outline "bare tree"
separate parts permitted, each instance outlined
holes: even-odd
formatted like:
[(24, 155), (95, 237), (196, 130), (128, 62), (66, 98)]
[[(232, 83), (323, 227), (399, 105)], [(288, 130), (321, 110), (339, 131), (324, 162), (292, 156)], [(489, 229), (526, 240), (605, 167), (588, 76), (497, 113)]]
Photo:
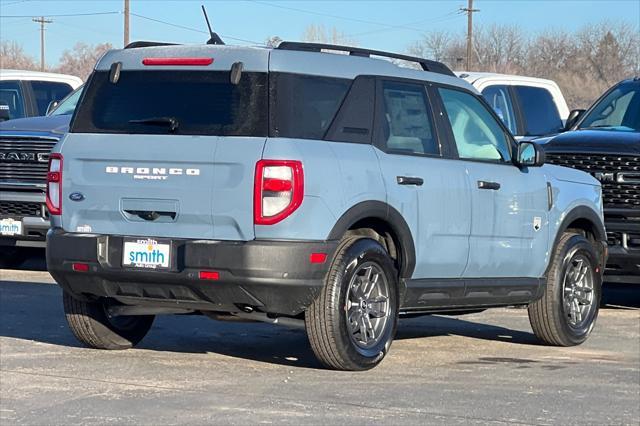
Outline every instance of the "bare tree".
[(334, 27), (332, 27), (328, 32), (323, 25), (319, 25), (311, 24), (305, 28), (302, 38), (303, 41), (312, 42), (333, 44), (355, 46), (358, 44), (354, 40), (350, 38), (343, 32)]
[(33, 70), (37, 70), (40, 68), (36, 63), (35, 59), (25, 54), (23, 47), (15, 41), (2, 41), (0, 44), (0, 68), (5, 69)]
[[(532, 76), (552, 79), (559, 84), (571, 108), (587, 107), (605, 90), (616, 82), (640, 73), (640, 34), (635, 26), (624, 23), (603, 22), (596, 25), (587, 25), (575, 33), (559, 30), (548, 30), (527, 38), (519, 27), (506, 25), (476, 26), (474, 41), (474, 58), (470, 71), (485, 71)], [(407, 48), (410, 53), (444, 62), (452, 68), (459, 70), (461, 63), (455, 59), (465, 57), (465, 37), (463, 33), (453, 34), (433, 32), (426, 34), (419, 40)]]
[(58, 67), (56, 69), (57, 72), (76, 75), (84, 79), (86, 79), (92, 71), (98, 59), (108, 50), (114, 48), (110, 43), (106, 43), (94, 45), (88, 45), (79, 41), (71, 50), (65, 50), (60, 59)]
[(275, 48), (279, 46), (279, 44), (284, 40), (278, 36), (272, 36), (265, 41), (265, 45), (268, 47), (272, 47)]

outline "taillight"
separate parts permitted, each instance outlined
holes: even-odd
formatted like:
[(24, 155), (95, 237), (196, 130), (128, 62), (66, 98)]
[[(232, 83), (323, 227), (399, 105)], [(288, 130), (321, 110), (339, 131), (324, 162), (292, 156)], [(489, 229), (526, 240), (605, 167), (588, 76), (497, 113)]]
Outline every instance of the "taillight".
[(301, 205), (304, 194), (304, 184), (303, 169), (301, 161), (277, 160), (259, 160), (256, 165), (254, 188), (254, 223), (260, 225), (269, 225), (277, 223), (289, 216)]
[(46, 205), (50, 215), (60, 215), (62, 211), (62, 180), (63, 158), (62, 154), (56, 153), (52, 153), (49, 157), (49, 167), (47, 175)]

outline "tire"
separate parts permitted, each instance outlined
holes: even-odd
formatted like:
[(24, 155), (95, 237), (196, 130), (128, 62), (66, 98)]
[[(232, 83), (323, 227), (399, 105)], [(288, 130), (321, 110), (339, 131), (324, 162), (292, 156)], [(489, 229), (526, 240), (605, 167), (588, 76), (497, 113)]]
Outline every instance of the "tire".
[[(317, 358), (325, 367), (338, 370), (358, 371), (371, 369), (380, 363), (389, 350), (397, 327), (399, 305), (398, 286), (398, 274), (393, 262), (382, 245), (371, 238), (349, 236), (344, 239), (339, 246), (327, 276), (322, 291), (305, 313), (305, 325), (311, 347)], [(346, 307), (349, 300), (350, 308)]]
[[(599, 309), (602, 291), (602, 274), (596, 271), (598, 263), (598, 256), (592, 244), (583, 235), (567, 232), (562, 235), (553, 255), (548, 274), (546, 287), (542, 298), (530, 304), (528, 308), (529, 319), (535, 335), (546, 344), (558, 346), (572, 346), (581, 344), (587, 339), (595, 324)], [(581, 275), (584, 279), (577, 285), (573, 285)]]
[(63, 295), (63, 302), (66, 319), (72, 332), (79, 341), (90, 348), (113, 350), (129, 349), (139, 343), (145, 336), (151, 327), (155, 317), (151, 315), (141, 316), (122, 316), (111, 318), (107, 315), (106, 309), (108, 302), (104, 299), (89, 302), (76, 299), (65, 291)]

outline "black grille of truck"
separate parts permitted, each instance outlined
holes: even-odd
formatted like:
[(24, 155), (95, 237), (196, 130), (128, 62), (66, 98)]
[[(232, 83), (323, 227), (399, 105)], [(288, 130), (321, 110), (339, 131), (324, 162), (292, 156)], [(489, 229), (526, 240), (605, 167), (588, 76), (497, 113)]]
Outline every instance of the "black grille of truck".
[(26, 202), (0, 201), (0, 217), (39, 217), (43, 216), (43, 207), (40, 203)]
[(56, 138), (13, 137), (0, 136), (0, 182), (14, 183), (41, 184), (45, 184), (48, 167), (48, 161), (49, 153), (57, 142)]
[(549, 163), (577, 169), (588, 172), (601, 181), (603, 193), (603, 199), (605, 207), (618, 208), (640, 208), (640, 156), (634, 155), (614, 155), (547, 153), (545, 160)]

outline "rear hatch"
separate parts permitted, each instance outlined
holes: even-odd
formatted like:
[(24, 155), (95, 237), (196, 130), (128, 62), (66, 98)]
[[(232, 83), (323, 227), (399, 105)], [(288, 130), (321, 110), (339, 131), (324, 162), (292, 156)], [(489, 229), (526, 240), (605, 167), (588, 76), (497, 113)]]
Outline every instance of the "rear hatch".
[[(252, 204), (255, 163), (260, 159), (268, 131), (267, 50), (210, 46), (184, 47), (171, 46), (115, 51), (103, 58), (88, 83), (68, 134), (59, 149), (63, 154), (62, 226), (65, 231), (143, 237), (236, 240), (254, 239)], [(232, 83), (230, 70), (235, 62), (242, 63), (243, 70), (238, 84)]]

